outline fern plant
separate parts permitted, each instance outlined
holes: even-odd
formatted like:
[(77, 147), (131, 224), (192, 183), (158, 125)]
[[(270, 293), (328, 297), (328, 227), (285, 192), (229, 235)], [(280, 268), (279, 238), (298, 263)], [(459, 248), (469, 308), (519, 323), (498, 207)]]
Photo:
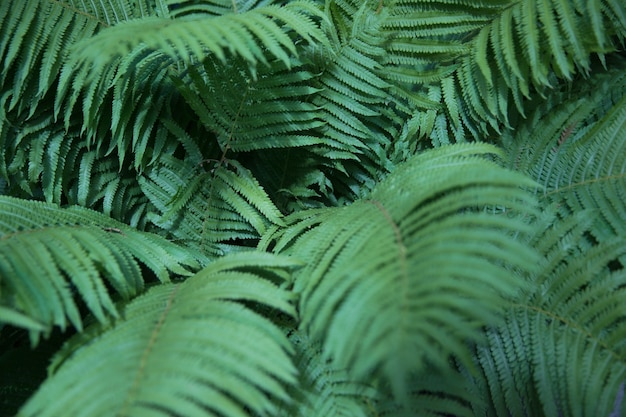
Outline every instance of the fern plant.
[(626, 184), (626, 5), (618, 0), (435, 0), (4, 0), (0, 12), (0, 415), (147, 416), (617, 416), (626, 413), (625, 390)]

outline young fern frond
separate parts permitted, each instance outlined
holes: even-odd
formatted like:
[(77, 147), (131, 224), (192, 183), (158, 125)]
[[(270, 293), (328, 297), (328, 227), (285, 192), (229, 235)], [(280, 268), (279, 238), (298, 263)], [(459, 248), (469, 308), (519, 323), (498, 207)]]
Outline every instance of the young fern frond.
[(26, 317), (29, 322), (37, 322), (37, 326), (26, 326), (31, 332), (31, 340), (35, 345), (42, 332), (48, 335), (54, 325), (65, 329), (69, 323), (81, 331), (82, 323), (77, 297), (100, 322), (119, 315), (112, 299), (119, 297), (127, 300), (138, 294), (145, 283), (140, 263), (149, 268), (161, 282), (169, 281), (171, 274), (190, 275), (188, 268), (198, 267), (197, 262), (182, 249), (158, 236), (139, 231), (97, 212), (78, 207), (63, 209), (53, 204), (23, 200), (0, 195), (0, 267), (1, 305), (0, 322), (21, 325), (28, 324), (15, 318), (19, 315)]
[[(292, 348), (286, 336), (276, 325), (249, 306), (262, 305), (291, 316), (295, 315), (291, 293), (278, 287), (289, 279), (289, 272), (299, 265), (290, 259), (257, 252), (248, 252), (218, 260), (180, 284), (164, 284), (152, 288), (123, 307), (121, 317), (106, 325), (97, 324), (85, 332), (91, 336), (86, 340), (79, 335), (69, 341), (51, 363), (51, 376), (19, 412), (19, 416), (96, 415), (167, 415), (240, 417), (247, 415), (247, 410), (261, 416), (273, 415), (276, 401), (290, 401), (286, 389), (296, 381), (296, 371), (290, 359)], [(77, 396), (73, 389), (79, 384), (81, 395)]]
[(454, 355), (466, 362), (470, 360), (464, 341), (480, 339), (480, 326), (498, 317), (502, 300), (517, 290), (515, 276), (505, 265), (523, 270), (532, 269), (536, 256), (534, 252), (511, 237), (511, 232), (526, 233), (531, 229), (521, 218), (489, 215), (482, 210), (489, 205), (502, 206), (527, 215), (534, 214), (534, 203), (531, 194), (521, 188), (533, 185), (528, 180), (487, 160), (485, 154), (496, 152), (495, 148), (482, 144), (474, 146), (455, 146), (425, 153), (400, 166), (375, 188), (369, 196), (347, 207), (302, 211), (285, 218), (288, 228), (276, 228), (263, 238), (261, 247), (309, 260), (309, 264), (295, 274), (294, 290), (300, 294), (301, 329), (315, 340), (322, 340), (324, 355), (338, 367), (348, 369), (356, 380), (370, 380), (372, 372), (389, 381), (396, 396), (405, 397), (406, 379), (429, 363), (445, 369), (449, 355)]

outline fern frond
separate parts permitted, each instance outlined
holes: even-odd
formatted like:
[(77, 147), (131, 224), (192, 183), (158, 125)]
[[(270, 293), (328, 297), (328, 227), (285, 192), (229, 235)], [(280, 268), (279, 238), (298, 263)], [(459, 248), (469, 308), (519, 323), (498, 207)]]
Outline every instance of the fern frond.
[[(251, 70), (253, 74), (258, 63), (267, 63), (276, 59), (287, 67), (297, 54), (295, 38), (326, 45), (325, 35), (319, 28), (320, 13), (308, 2), (291, 2), (284, 6), (268, 6), (255, 8), (244, 13), (219, 16), (200, 15), (190, 18), (172, 19), (165, 17), (146, 17), (110, 27), (95, 36), (86, 38), (74, 48), (60, 75), (55, 105), (55, 114), (62, 117), (67, 126), (77, 104), (81, 104), (84, 121), (83, 129), (90, 143), (97, 143), (108, 129), (113, 134), (112, 144), (117, 148), (120, 161), (132, 152), (136, 169), (142, 169), (159, 157), (155, 143), (165, 140), (158, 136), (159, 120), (177, 119), (186, 109), (176, 109), (178, 94), (172, 83), (171, 75), (179, 75), (184, 67), (205, 60), (215, 60), (226, 66), (226, 60), (239, 58), (244, 71)], [(252, 133), (255, 126), (250, 126)]]
[(144, 0), (134, 2), (109, 0), (94, 2), (67, 0), (50, 2), (38, 0), (26, 1), (6, 0), (0, 7), (0, 66), (2, 70), (0, 77), (0, 91), (11, 90), (13, 98), (10, 104), (11, 109), (17, 106), (25, 112), (31, 107), (32, 101), (42, 99), (53, 85), (72, 47), (81, 40), (92, 36), (102, 29), (126, 21), (147, 15), (151, 2)]
[[(295, 315), (290, 293), (278, 287), (274, 281), (283, 283), (297, 263), (288, 259), (256, 252), (223, 257), (181, 284), (164, 284), (156, 286), (124, 307), (123, 316), (107, 326), (87, 330), (92, 336), (87, 344), (79, 335), (58, 354), (51, 368), (51, 376), (19, 412), (19, 416), (69, 414), (77, 416), (90, 415), (144, 415), (148, 414), (198, 416), (212, 415), (241, 417), (251, 412), (261, 416), (274, 415), (276, 401), (289, 401), (286, 388), (296, 381), (296, 371), (290, 359), (292, 348), (287, 338), (273, 322), (245, 306), (243, 302), (261, 304), (289, 315)], [(81, 396), (76, 396), (74, 390), (80, 390)]]
[(82, 321), (75, 298), (79, 298), (100, 322), (118, 314), (107, 286), (111, 287), (122, 299), (129, 299), (142, 289), (144, 280), (138, 261), (148, 267), (161, 282), (169, 281), (170, 274), (189, 275), (188, 268), (198, 264), (182, 249), (158, 236), (140, 232), (97, 212), (77, 207), (64, 209), (52, 204), (22, 200), (0, 195), (0, 254), (0, 283), (2, 287), (1, 299), (3, 310), (0, 321), (17, 324), (21, 322), (31, 329), (31, 340), (36, 344), (42, 327), (48, 335), (53, 325), (64, 329), (69, 323), (78, 329), (82, 329)]
[[(314, 75), (300, 64), (295, 64), (289, 67), (279, 62), (273, 62), (269, 68), (259, 68), (255, 78), (245, 73), (245, 63), (235, 60), (225, 65), (206, 59), (201, 65), (189, 68), (188, 72), (177, 81), (177, 87), (189, 105), (195, 112), (206, 129), (216, 134), (221, 148), (239, 152), (246, 152), (259, 149), (309, 146), (330, 142), (309, 133), (324, 126), (318, 107), (308, 101), (319, 90), (310, 85)], [(234, 90), (240, 91), (238, 95), (230, 94)]]
[[(198, 62), (209, 56), (214, 56), (225, 64), (227, 56), (243, 57), (251, 67), (268, 62), (268, 57), (265, 52), (289, 65), (289, 57), (296, 55), (296, 46), (286, 32), (291, 32), (310, 42), (326, 43), (326, 37), (311, 16), (316, 9), (305, 1), (296, 1), (284, 6), (267, 6), (250, 10), (244, 13), (186, 19), (172, 19), (153, 17), (130, 22), (125, 22), (109, 28), (77, 45), (67, 65), (86, 78), (80, 82), (96, 79), (112, 59), (124, 56), (142, 44), (150, 50), (157, 50), (174, 61)], [(320, 12), (312, 17), (321, 18)]]
[(302, 211), (286, 217), (287, 229), (277, 229), (265, 236), (260, 246), (308, 260), (309, 264), (296, 274), (294, 288), (301, 296), (299, 303), (303, 329), (315, 339), (323, 341), (324, 355), (338, 366), (348, 368), (357, 379), (368, 378), (373, 371), (391, 381), (395, 395), (403, 395), (407, 376), (429, 363), (445, 369), (448, 355), (455, 355), (468, 361), (468, 354), (463, 347), (466, 340), (479, 338), (479, 325), (495, 320), (502, 297), (516, 290), (515, 277), (503, 265), (524, 269), (531, 268), (536, 256), (533, 251), (512, 239), (509, 233), (529, 231), (529, 227), (520, 218), (494, 215), (482, 211), (486, 205), (502, 206), (527, 214), (533, 214), (533, 198), (520, 187), (532, 185), (528, 180), (487, 160), (484, 155), (497, 151), (493, 147), (478, 145), (448, 147), (425, 153), (400, 166), (366, 198), (347, 207)]
[(282, 406), (275, 417), (323, 416), (328, 417), (365, 417), (370, 415), (367, 410), (368, 404), (373, 402), (375, 396), (373, 387), (362, 384), (350, 379), (349, 373), (335, 368), (324, 359), (320, 344), (313, 342), (306, 336), (296, 331), (292, 331), (288, 337), (295, 348), (295, 364), (299, 372), (299, 382), (289, 396), (294, 400)]
[(173, 158), (161, 158), (163, 163), (150, 170), (145, 178), (140, 180), (144, 191), (160, 214), (153, 214), (149, 217), (153, 223), (177, 239), (207, 255), (220, 255), (238, 248), (234, 245), (237, 240), (246, 241), (254, 241), (264, 233), (269, 225), (283, 225), (282, 215), (250, 172), (235, 161), (229, 161), (225, 166), (216, 161), (212, 164), (208, 162), (208, 167), (215, 166), (205, 171), (201, 166), (191, 166)]
[(542, 195), (545, 204), (558, 204), (563, 216), (585, 210), (592, 210), (598, 213), (597, 221), (591, 229), (592, 236), (599, 241), (610, 240), (614, 237), (626, 235), (626, 227), (623, 221), (626, 216), (626, 208), (624, 190), (626, 186), (626, 137), (624, 133), (626, 126), (626, 78), (619, 67), (614, 70), (596, 76), (597, 80), (589, 86), (589, 91), (582, 90), (575, 100), (563, 100), (563, 95), (556, 93), (546, 104), (535, 111), (525, 124), (521, 124), (515, 133), (503, 138), (509, 145), (511, 159), (510, 164), (520, 170), (527, 173), (543, 186)]
[(0, 127), (0, 173), (6, 182), (6, 186), (12, 196), (26, 198), (41, 198), (54, 203), (78, 204), (82, 206), (100, 210), (113, 218), (130, 223), (135, 226), (145, 225), (144, 213), (146, 209), (147, 199), (141, 191), (136, 179), (137, 174), (125, 166), (120, 166), (117, 156), (109, 155), (104, 140), (100, 143), (101, 147), (92, 150), (81, 136), (76, 121), (67, 132), (61, 122), (55, 122), (51, 113), (51, 107), (47, 107), (43, 103), (29, 117), (14, 110), (4, 112), (0, 108), (0, 117), (4, 122)]
[(488, 345), (477, 349), (477, 357), (485, 377), (476, 381), (485, 398), (491, 399), (486, 415), (495, 416), (511, 414), (520, 416), (565, 415), (578, 416), (619, 415), (625, 412), (621, 400), (626, 372), (626, 353), (623, 342), (626, 331), (622, 302), (625, 279), (626, 249), (623, 224), (626, 208), (623, 203), (624, 175), (624, 130), (626, 102), (623, 60), (616, 60), (613, 70), (595, 74), (587, 85), (551, 93), (514, 132), (507, 132), (504, 138), (509, 154), (509, 165), (531, 176), (542, 186), (536, 190), (545, 212), (543, 230), (527, 243), (543, 253), (540, 273), (530, 275), (529, 284), (509, 306), (505, 324), (487, 331)]
[(510, 113), (509, 104), (514, 104), (518, 113), (525, 114), (524, 100), (537, 92), (541, 94), (560, 80), (571, 80), (577, 74), (588, 75), (592, 64), (592, 57), (597, 54), (602, 58), (605, 54), (615, 50), (618, 40), (626, 36), (626, 27), (618, 17), (626, 14), (626, 6), (612, 1), (597, 0), (586, 2), (570, 0), (551, 1), (535, 0), (515, 3), (503, 9), (471, 39), (472, 52), (464, 57), (460, 67), (452, 77), (456, 86), (456, 96), (465, 104), (468, 117), (464, 122), (472, 129), (485, 132), (485, 126), (499, 130), (501, 125), (507, 123)]
[(99, 21), (95, 16), (84, 13), (66, 2), (25, 1), (6, 0), (0, 6), (0, 66), (3, 70), (0, 74), (0, 92), (12, 91), (12, 98), (8, 108), (17, 106), (27, 113), (33, 98), (42, 98), (52, 85), (70, 48), (78, 39), (93, 35), (105, 22)]
[(484, 391), (483, 397), (492, 399), (486, 415), (548, 416), (555, 415), (581, 416), (620, 415), (626, 411), (623, 404), (615, 399), (622, 395), (626, 375), (626, 352), (623, 340), (626, 335), (625, 316), (623, 301), (626, 276), (623, 266), (614, 267), (614, 260), (626, 255), (626, 246), (623, 239), (613, 239), (591, 247), (585, 235), (594, 220), (594, 213), (582, 211), (563, 220), (552, 217), (546, 230), (529, 243), (534, 245), (544, 254), (540, 273), (531, 277), (531, 287), (509, 306), (505, 324), (487, 331), (488, 345), (477, 348), (477, 358), (486, 379), (478, 383)]

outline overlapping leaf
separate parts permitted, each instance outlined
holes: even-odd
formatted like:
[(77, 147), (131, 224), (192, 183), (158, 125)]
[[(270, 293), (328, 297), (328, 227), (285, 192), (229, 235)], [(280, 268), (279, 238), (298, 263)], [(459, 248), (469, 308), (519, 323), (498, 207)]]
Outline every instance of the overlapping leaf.
[(435, 152), (427, 152), (399, 167), (366, 198), (347, 207), (305, 211), (287, 217), (288, 228), (275, 230), (264, 238), (263, 245), (272, 245), (275, 251), (308, 260), (308, 265), (296, 274), (294, 288), (301, 296), (299, 304), (303, 329), (315, 339), (323, 341), (323, 354), (339, 367), (346, 367), (357, 378), (370, 379), (372, 371), (389, 380), (396, 395), (403, 396), (408, 375), (423, 368), (427, 362), (445, 368), (449, 355), (455, 355), (467, 362), (469, 357), (464, 345), (466, 340), (480, 338), (480, 326), (496, 318), (503, 299), (517, 290), (515, 277), (510, 268), (525, 270), (533, 268), (535, 253), (512, 238), (511, 233), (529, 231), (528, 224), (518, 217), (494, 214), (484, 211), (487, 206), (504, 207), (529, 215), (534, 214), (533, 198), (521, 188), (533, 184), (523, 177), (499, 167), (485, 158), (484, 154), (496, 151), (491, 146), (479, 145), (442, 148)]
[(31, 340), (36, 343), (41, 332), (48, 333), (54, 325), (65, 329), (68, 323), (81, 330), (83, 320), (79, 309), (82, 304), (100, 321), (119, 315), (113, 301), (117, 298), (129, 299), (138, 294), (143, 287), (145, 278), (140, 268), (140, 263), (148, 267), (161, 282), (169, 281), (171, 274), (190, 275), (189, 269), (198, 264), (182, 249), (158, 236), (140, 232), (97, 212), (77, 207), (61, 209), (57, 205), (0, 196), (0, 289), (0, 321), (31, 329)]
[(296, 314), (291, 302), (291, 294), (277, 285), (289, 280), (289, 272), (298, 265), (289, 259), (256, 252), (221, 258), (181, 284), (164, 284), (156, 286), (124, 307), (122, 316), (107, 326), (97, 325), (86, 330), (87, 340), (80, 335), (69, 342), (57, 356), (51, 368), (52, 375), (19, 412), (19, 416), (56, 416), (63, 413), (78, 416), (109, 415), (127, 416), (148, 415), (242, 417), (251, 412), (263, 416), (273, 415), (278, 401), (289, 401), (286, 387), (296, 381), (296, 371), (289, 356), (292, 349), (288, 339), (276, 325), (243, 303), (262, 305), (289, 315)]

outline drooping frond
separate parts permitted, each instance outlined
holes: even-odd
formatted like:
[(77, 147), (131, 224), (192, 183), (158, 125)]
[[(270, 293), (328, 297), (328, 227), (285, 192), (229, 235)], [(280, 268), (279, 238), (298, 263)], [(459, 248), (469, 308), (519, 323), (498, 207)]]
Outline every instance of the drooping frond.
[[(19, 104), (24, 111), (28, 111), (32, 97), (43, 97), (56, 78), (70, 47), (76, 40), (93, 35), (105, 23), (92, 16), (80, 12), (67, 3), (56, 2), (7, 0), (0, 5), (0, 64), (0, 91), (4, 94), (10, 90), (11, 100), (6, 104), (11, 108)], [(39, 71), (32, 70), (39, 67)]]
[[(48, 333), (54, 325), (64, 329), (69, 323), (78, 329), (83, 329), (77, 297), (99, 321), (104, 321), (110, 316), (118, 316), (112, 298), (130, 299), (143, 288), (144, 280), (139, 263), (149, 268), (161, 282), (169, 281), (171, 274), (189, 275), (188, 267), (194, 267), (198, 265), (184, 250), (158, 236), (140, 232), (102, 214), (78, 207), (63, 209), (51, 204), (0, 196), (0, 317), (0, 322), (31, 329), (31, 340), (36, 343), (41, 332)], [(113, 297), (108, 287), (118, 295)]]
[[(571, 80), (576, 74), (587, 75), (591, 69), (593, 55), (598, 54), (602, 59), (604, 54), (615, 50), (617, 43), (626, 37), (626, 3), (612, 0), (596, 0), (584, 2), (569, 0), (552, 1), (532, 0), (533, 1), (514, 2), (498, 11), (491, 21), (471, 37), (471, 53), (465, 56), (456, 72), (442, 86), (444, 96), (449, 95), (446, 103), (450, 116), (454, 116), (452, 107), (463, 106), (462, 115), (467, 126), (483, 133), (490, 127), (500, 131), (500, 125), (508, 123), (509, 114), (516, 111), (525, 114), (525, 99), (542, 93), (561, 79)], [(509, 109), (512, 104), (517, 110)]]
[(51, 376), (20, 411), (19, 416), (104, 415), (236, 416), (245, 416), (247, 410), (261, 416), (272, 415), (276, 408), (273, 402), (289, 400), (286, 387), (296, 381), (295, 369), (289, 356), (292, 348), (284, 333), (271, 321), (247, 307), (241, 302), (258, 303), (290, 315), (296, 314), (291, 302), (292, 295), (276, 285), (289, 279), (289, 273), (297, 264), (289, 259), (256, 252), (223, 257), (181, 284), (164, 284), (154, 287), (124, 307), (122, 317), (105, 326), (99, 324), (86, 330), (87, 340), (79, 335), (68, 343), (55, 358), (51, 367)]
[(321, 17), (312, 3), (303, 0), (292, 2), (284, 6), (267, 6), (253, 9), (241, 14), (228, 14), (220, 16), (207, 15), (184, 19), (170, 19), (162, 17), (152, 17), (130, 22), (125, 22), (102, 31), (98, 35), (84, 40), (73, 48), (73, 53), (66, 66), (67, 76), (75, 79), (72, 89), (76, 90), (93, 81), (97, 82), (113, 66), (114, 60), (122, 58), (138, 48), (146, 48), (168, 57), (174, 62), (201, 62), (209, 55), (225, 63), (228, 57), (240, 57), (246, 60), (251, 69), (259, 63), (266, 63), (273, 57), (289, 65), (290, 57), (297, 54), (296, 47), (290, 35), (300, 37), (309, 42), (327, 43), (326, 38), (313, 17)]
[(623, 239), (613, 239), (591, 247), (585, 235), (597, 215), (590, 211), (581, 211), (563, 220), (547, 216), (546, 230), (530, 242), (544, 255), (539, 273), (531, 276), (530, 284), (510, 305), (504, 324), (487, 331), (488, 344), (477, 348), (477, 359), (484, 377), (475, 379), (476, 385), (482, 389), (481, 397), (489, 399), (487, 411), (480, 415), (493, 416), (510, 415), (531, 417), (560, 415), (575, 416), (615, 416), (625, 414), (626, 406), (619, 398), (623, 397), (626, 378), (626, 312), (623, 307), (626, 284), (626, 269), (615, 265), (614, 260), (626, 255), (626, 245)]
[(208, 161), (204, 164), (193, 166), (172, 158), (161, 157), (161, 163), (148, 172), (146, 177), (141, 180), (142, 188), (158, 211), (149, 217), (153, 223), (181, 242), (208, 255), (221, 255), (236, 249), (235, 241), (256, 241), (265, 231), (269, 225), (284, 225), (281, 214), (248, 170), (235, 161), (226, 162)]
[(479, 338), (481, 325), (496, 319), (502, 299), (516, 290), (515, 276), (505, 265), (523, 270), (534, 267), (535, 253), (510, 237), (511, 232), (525, 233), (530, 228), (519, 217), (485, 211), (486, 205), (528, 214), (533, 214), (533, 198), (521, 188), (532, 184), (528, 180), (487, 160), (485, 154), (497, 152), (495, 148), (482, 144), (474, 146), (455, 146), (424, 153), (400, 166), (367, 197), (347, 207), (302, 211), (286, 218), (287, 228), (275, 229), (262, 239), (261, 246), (308, 260), (308, 265), (296, 274), (294, 288), (301, 296), (299, 302), (303, 330), (316, 340), (322, 340), (324, 355), (340, 368), (349, 369), (354, 377), (371, 379), (372, 371), (390, 381), (395, 395), (403, 395), (407, 376), (423, 368), (426, 362), (445, 369), (449, 354), (468, 360), (465, 341)]
[(54, 112), (68, 124), (77, 104), (81, 106), (84, 122), (83, 128), (90, 143), (100, 139), (103, 133), (110, 129), (113, 136), (111, 144), (116, 147), (121, 161), (128, 154), (133, 154), (135, 166), (141, 169), (158, 157), (155, 144), (164, 139), (158, 137), (160, 119), (177, 119), (187, 109), (179, 107), (179, 97), (170, 77), (178, 75), (187, 66), (206, 60), (218, 62), (227, 67), (227, 61), (238, 59), (242, 66), (233, 70), (254, 71), (258, 64), (277, 60), (288, 66), (297, 54), (296, 41), (327, 43), (325, 36), (319, 27), (320, 13), (310, 2), (298, 1), (282, 6), (270, 5), (249, 10), (244, 13), (220, 15), (200, 14), (173, 19), (166, 16), (154, 16), (122, 23), (108, 28), (74, 46), (70, 55), (61, 72)]
[(71, 49), (76, 42), (92, 36), (100, 30), (124, 21), (147, 16), (151, 10), (150, 1), (140, 0), (132, 2), (120, 0), (86, 1), (67, 0), (55, 1), (31, 0), (26, 1), (14, 0), (6, 0), (0, 6), (0, 67), (0, 92), (12, 91), (11, 109), (18, 104), (21, 110), (27, 111), (31, 106), (31, 100), (43, 98), (55, 81), (61, 68)]

